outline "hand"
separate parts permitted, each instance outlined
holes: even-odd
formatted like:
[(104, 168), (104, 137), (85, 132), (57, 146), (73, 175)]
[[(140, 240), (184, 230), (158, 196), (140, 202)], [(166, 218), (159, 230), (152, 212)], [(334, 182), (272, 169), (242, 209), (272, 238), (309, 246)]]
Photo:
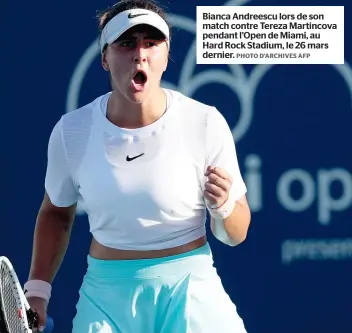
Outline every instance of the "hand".
[(217, 208), (223, 205), (228, 198), (230, 189), (232, 185), (232, 178), (224, 169), (217, 167), (212, 166), (208, 166), (208, 167), (204, 175), (208, 177), (208, 181), (205, 184), (204, 196), (209, 202), (213, 208)]
[(46, 324), (47, 312), (47, 302), (45, 299), (38, 297), (28, 297), (28, 299), (27, 299), (31, 309), (37, 313), (39, 318), (38, 323), (38, 327), (33, 329), (33, 333), (38, 331), (40, 332), (44, 330)]

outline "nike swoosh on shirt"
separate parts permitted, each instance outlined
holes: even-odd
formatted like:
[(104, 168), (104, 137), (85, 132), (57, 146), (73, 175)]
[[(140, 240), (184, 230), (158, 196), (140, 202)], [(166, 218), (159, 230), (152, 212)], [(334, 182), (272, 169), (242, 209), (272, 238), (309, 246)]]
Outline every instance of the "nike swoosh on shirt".
[(132, 157), (127, 156), (126, 158), (126, 162), (127, 160), (128, 162), (133, 160), (137, 158), (142, 156), (143, 155), (145, 154), (143, 152), (142, 154)]

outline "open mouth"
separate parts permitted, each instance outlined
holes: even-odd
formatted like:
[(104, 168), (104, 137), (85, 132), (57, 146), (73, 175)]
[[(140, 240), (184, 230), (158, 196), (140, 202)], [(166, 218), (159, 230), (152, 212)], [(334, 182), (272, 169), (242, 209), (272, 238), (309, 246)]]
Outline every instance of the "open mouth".
[(137, 70), (134, 74), (132, 78), (133, 83), (136, 85), (144, 85), (147, 81), (147, 76), (145, 72), (141, 70)]

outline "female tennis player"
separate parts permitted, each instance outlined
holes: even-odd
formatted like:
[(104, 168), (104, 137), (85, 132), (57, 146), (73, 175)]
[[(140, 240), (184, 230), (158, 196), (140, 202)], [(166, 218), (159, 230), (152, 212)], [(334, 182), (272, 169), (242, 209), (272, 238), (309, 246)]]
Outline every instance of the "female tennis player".
[(35, 229), (33, 253), (29, 279), (24, 288), (30, 304), (40, 314), (41, 326), (45, 325), (46, 309), (51, 293), (51, 285), (62, 261), (68, 244), (77, 202), (83, 201), (88, 215), (92, 240), (88, 258), (88, 268), (81, 287), (76, 316), (73, 321), (73, 333), (97, 332), (124, 333), (244, 333), (246, 330), (234, 304), (224, 289), (213, 263), (211, 250), (206, 238), (206, 211), (211, 215), (211, 229), (217, 239), (233, 247), (245, 240), (250, 221), (250, 212), (246, 199), (246, 188), (240, 172), (234, 141), (227, 123), (216, 107), (203, 104), (180, 93), (160, 86), (161, 78), (167, 68), (170, 45), (170, 28), (163, 10), (151, 0), (125, 0), (99, 14), (100, 42), (102, 67), (108, 72), (112, 87), (111, 91), (82, 107), (63, 116), (56, 124), (49, 139), (47, 170), (45, 180), (45, 195), (38, 216)]

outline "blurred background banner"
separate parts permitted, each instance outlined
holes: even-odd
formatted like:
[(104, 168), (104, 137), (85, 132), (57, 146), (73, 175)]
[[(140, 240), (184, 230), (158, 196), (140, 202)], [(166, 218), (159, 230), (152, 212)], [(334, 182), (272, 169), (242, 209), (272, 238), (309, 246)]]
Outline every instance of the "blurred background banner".
[[(159, 1), (170, 9), (173, 28), (169, 68), (163, 79), (163, 86), (180, 91), (207, 104), (215, 105), (223, 114), (233, 130), (242, 172), (248, 187), (248, 197), (252, 210), (252, 224), (246, 241), (238, 247), (230, 248), (217, 241), (209, 234), (217, 268), (227, 291), (236, 304), (249, 333), (352, 333), (352, 158), (351, 151), (352, 129), (352, 63), (351, 28), (352, 6), (349, 1), (302, 0), (260, 1), (235, 1), (209, 0), (201, 2), (179, 0)], [(67, 0), (51, 3), (40, 0), (32, 2), (22, 0), (3, 3), (1, 69), (2, 129), (2, 192), (0, 244), (0, 255), (8, 256), (13, 262), (22, 282), (26, 281), (29, 269), (35, 220), (43, 195), (47, 145), (50, 132), (61, 115), (87, 103), (109, 90), (108, 77), (101, 67), (97, 44), (96, 11), (114, 3), (106, 0)], [(345, 65), (196, 65), (196, 5), (345, 5)], [(87, 217), (80, 206), (67, 255), (55, 281), (49, 311), (56, 323), (56, 332), (70, 332), (80, 285), (85, 271), (90, 239)]]

